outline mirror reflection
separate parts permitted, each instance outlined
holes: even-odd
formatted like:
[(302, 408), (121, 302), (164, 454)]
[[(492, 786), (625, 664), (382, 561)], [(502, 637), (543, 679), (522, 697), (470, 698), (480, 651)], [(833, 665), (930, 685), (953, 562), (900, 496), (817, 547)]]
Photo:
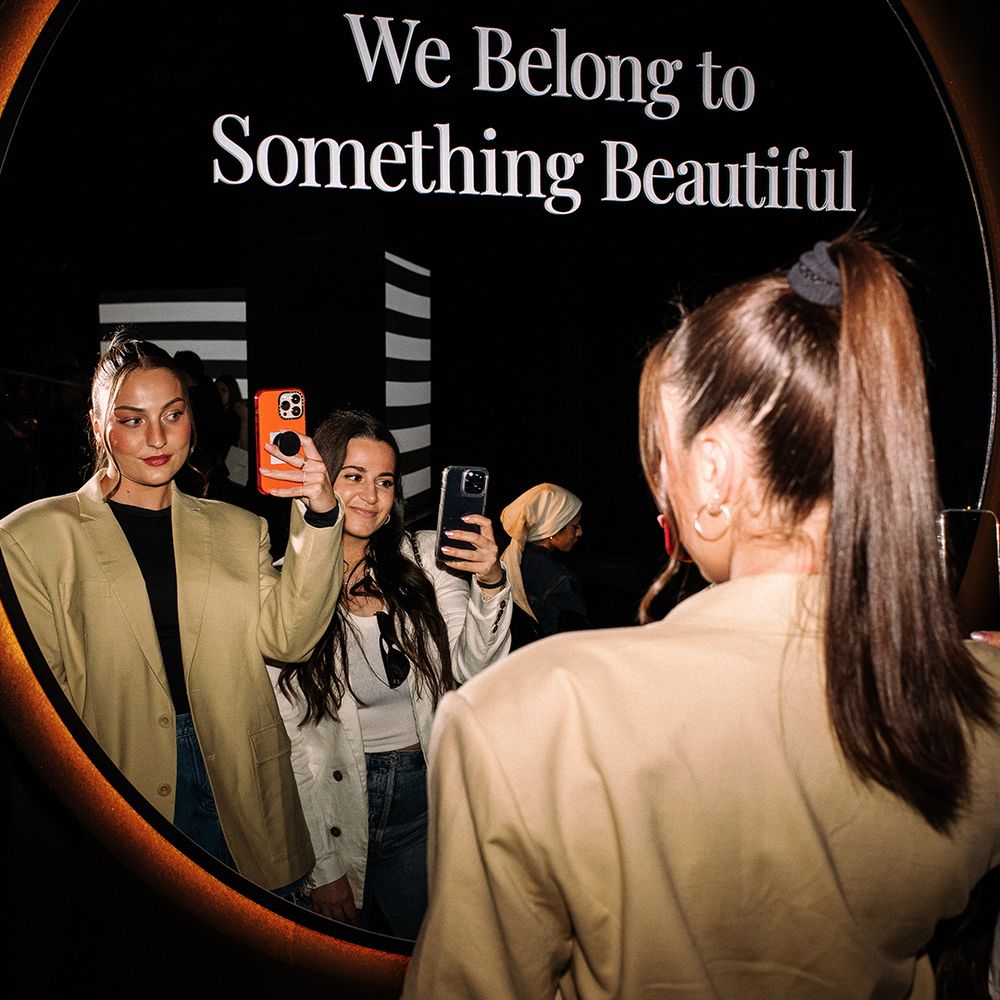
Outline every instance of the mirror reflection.
[[(850, 2), (824, 35), (792, 49), (735, 2), (706, 13), (692, 4), (627, 20), (597, 4), (535, 6), (529, 14), (484, 9), (448, 19), (421, 2), (384, 21), (335, 9), (259, 19), (237, 3), (186, 13), (161, 4), (79, 5), (68, 19), (24, 107), (0, 176), (5, 294), (14, 340), (2, 378), (9, 475), (0, 484), (3, 515), (41, 497), (62, 496), (4, 522), (3, 550), (40, 646), (74, 707), (135, 786), (186, 834), (257, 883), (305, 901), (332, 918), (411, 938), (423, 904), (422, 859), (423, 762), (434, 708), (443, 693), (521, 644), (566, 628), (632, 624), (643, 592), (664, 561), (663, 531), (644, 491), (637, 456), (636, 388), (641, 349), (673, 316), (676, 297), (690, 302), (847, 228), (864, 205), (918, 267), (912, 294), (932, 360), (929, 395), (945, 502), (977, 504), (985, 470), (992, 372), (988, 288), (973, 202), (942, 107), (890, 7)], [(259, 458), (253, 399), (260, 388), (298, 387), (307, 399), (308, 483), (294, 482), (299, 456)], [(486, 499), (465, 552), (442, 561), (436, 534), (440, 476), (447, 466), (487, 469)], [(169, 355), (90, 390), (93, 364), (120, 324)], [(190, 788), (204, 775), (203, 809), (178, 809), (181, 718), (187, 714)], [(287, 463), (284, 495), (258, 492), (256, 467)], [(694, 571), (663, 595), (660, 611), (700, 584)], [(919, 136), (898, 112), (901, 93), (924, 122)], [(105, 452), (83, 486), (90, 435)], [(43, 222), (8, 209), (26, 199), (42, 204)], [(416, 818), (384, 820), (398, 800)], [(865, 71), (843, 78), (843, 51)]]
[(289, 542), (281, 575), (272, 566), (266, 529), (256, 516), (233, 506), (201, 501), (179, 490), (174, 481), (193, 456), (193, 420), (183, 371), (165, 351), (123, 335), (116, 337), (98, 365), (92, 382), (90, 418), (95, 448), (95, 474), (78, 492), (34, 503), (3, 519), (0, 547), (35, 640), (72, 705), (119, 768), (153, 805), (204, 849), (264, 887), (289, 896), (300, 889), (313, 861), (288, 758), (288, 743), (263, 666), (264, 655), (297, 661), (314, 648), (334, 609), (341, 580), (340, 521), (336, 496), (322, 460), (306, 438), (302, 456), (288, 457), (290, 471), (275, 472), (277, 489), (304, 499), (293, 511)]

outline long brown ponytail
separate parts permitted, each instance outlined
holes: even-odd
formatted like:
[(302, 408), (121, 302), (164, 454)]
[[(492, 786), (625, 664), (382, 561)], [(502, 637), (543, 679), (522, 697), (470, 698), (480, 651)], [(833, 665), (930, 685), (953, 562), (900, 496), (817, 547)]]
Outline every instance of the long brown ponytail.
[(934, 521), (940, 506), (931, 444), (922, 360), (915, 323), (905, 291), (888, 261), (869, 244), (847, 240), (830, 248), (840, 267), (844, 299), (839, 352), (831, 513), (826, 553), (830, 592), (826, 637), (826, 673), (829, 710), (842, 750), (854, 769), (910, 802), (935, 828), (945, 829), (957, 813), (967, 788), (967, 750), (964, 723), (992, 723), (995, 709), (988, 687), (962, 642), (938, 552)]
[[(849, 765), (861, 778), (879, 783), (914, 807), (935, 828), (945, 830), (955, 817), (967, 791), (967, 724), (994, 723), (995, 703), (983, 675), (963, 645), (937, 549), (935, 525), (939, 507), (919, 338), (903, 284), (885, 256), (865, 240), (847, 237), (829, 244), (829, 256), (839, 269), (842, 305), (820, 305), (796, 295), (784, 274), (769, 275), (728, 288), (689, 315), (649, 351), (640, 386), (640, 447), (647, 480), (667, 518), (672, 518), (661, 479), (660, 391), (665, 381), (678, 390), (687, 408), (681, 436), (686, 447), (701, 429), (725, 414), (753, 429), (766, 496), (788, 525), (799, 524), (822, 499), (831, 505), (825, 564), (829, 586), (825, 642), (828, 709), (837, 740)], [(676, 569), (676, 556), (644, 598), (640, 617), (648, 618), (651, 601)]]

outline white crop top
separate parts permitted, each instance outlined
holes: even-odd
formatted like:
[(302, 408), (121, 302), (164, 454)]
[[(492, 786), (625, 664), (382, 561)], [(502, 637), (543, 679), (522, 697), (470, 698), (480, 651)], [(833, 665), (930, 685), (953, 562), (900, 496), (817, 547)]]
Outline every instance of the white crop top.
[(410, 676), (395, 689), (389, 687), (380, 649), (378, 623), (375, 616), (358, 616), (348, 613), (347, 643), (348, 673), (350, 686), (356, 700), (365, 753), (385, 752), (411, 746), (419, 742), (410, 695)]

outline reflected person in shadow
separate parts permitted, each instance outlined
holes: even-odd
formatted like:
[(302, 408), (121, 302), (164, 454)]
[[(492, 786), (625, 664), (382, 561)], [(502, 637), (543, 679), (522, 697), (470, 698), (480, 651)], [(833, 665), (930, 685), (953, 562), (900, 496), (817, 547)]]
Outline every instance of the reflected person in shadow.
[(194, 442), (194, 423), (177, 362), (156, 346), (125, 334), (117, 334), (95, 370), (90, 415), (96, 450), (95, 475), (78, 492), (30, 503), (0, 521), (0, 548), (34, 637), (67, 698), (112, 760), (154, 807), (203, 848), (264, 888), (289, 893), (311, 868), (313, 856), (291, 769), (289, 744), (262, 658), (300, 658), (309, 655), (329, 623), (340, 587), (342, 516), (325, 466), (311, 440), (303, 436), (303, 454), (284, 458), (293, 468), (276, 476), (272, 495), (295, 497), (283, 574), (273, 569), (265, 521), (231, 505), (189, 497), (178, 489), (174, 479), (187, 464)]
[(640, 387), (640, 448), (647, 482), (672, 532), (713, 586), (679, 603), (664, 620), (638, 627), (559, 635), (531, 645), (442, 700), (431, 746), (430, 908), (405, 981), (404, 998), (662, 997), (749, 1000), (935, 996), (934, 974), (926, 949), (939, 920), (961, 911), (974, 884), (1000, 861), (999, 652), (961, 639), (935, 532), (938, 499), (918, 331), (902, 283), (886, 256), (865, 239), (850, 236), (814, 246), (788, 270), (735, 284), (689, 314), (648, 352)]
[(554, 634), (588, 627), (586, 603), (580, 579), (562, 562), (561, 555), (570, 552), (582, 536), (582, 501), (571, 492), (557, 485), (543, 483), (530, 488), (501, 511), (501, 523), (511, 540), (502, 557), (509, 573), (516, 609), (513, 627), (513, 648), (518, 648), (535, 639)]

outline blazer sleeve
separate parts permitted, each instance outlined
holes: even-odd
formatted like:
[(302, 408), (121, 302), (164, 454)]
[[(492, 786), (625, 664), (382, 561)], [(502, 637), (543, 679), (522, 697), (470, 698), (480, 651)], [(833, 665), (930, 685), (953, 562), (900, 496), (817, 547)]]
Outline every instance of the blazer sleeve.
[(488, 601), (479, 585), (471, 584), (467, 575), (456, 573), (436, 563), (434, 531), (417, 533), (420, 564), (433, 585), (438, 605), (447, 629), (454, 677), (461, 683), (509, 653), (512, 603), (509, 579), (502, 590), (492, 592)]
[(544, 858), (526, 829), (516, 795), (496, 753), (459, 690), (442, 698), (433, 728), (428, 786), (431, 794), (428, 856), (429, 906), (407, 975), (403, 995), (405, 1000), (461, 997), (465, 1000), (491, 1000), (496, 997), (552, 998), (571, 954), (571, 924), (560, 894), (548, 874)]
[(268, 669), (283, 722), (291, 743), (291, 761), (301, 804), (315, 855), (315, 865), (312, 871), (312, 879), (315, 886), (325, 885), (347, 874), (347, 866), (341, 858), (334, 839), (330, 834), (324, 819), (319, 784), (310, 764), (302, 729), (299, 725), (303, 712), (302, 703), (297, 699), (290, 698), (277, 686), (281, 669), (268, 664)]
[(0, 547), (16, 596), (37, 644), (56, 679), (75, 707), (80, 710), (72, 696), (68, 682), (57, 631), (56, 618), (49, 593), (38, 570), (25, 550), (13, 535), (0, 527)]
[(280, 573), (273, 565), (266, 522), (261, 518), (259, 540), (260, 611), (257, 632), (258, 649), (265, 658), (281, 662), (298, 662), (307, 658), (326, 630), (336, 606), (343, 575), (341, 548), (343, 512), (341, 507), (336, 524), (328, 527), (313, 527), (304, 520), (305, 505), (297, 499), (292, 505), (290, 532)]

